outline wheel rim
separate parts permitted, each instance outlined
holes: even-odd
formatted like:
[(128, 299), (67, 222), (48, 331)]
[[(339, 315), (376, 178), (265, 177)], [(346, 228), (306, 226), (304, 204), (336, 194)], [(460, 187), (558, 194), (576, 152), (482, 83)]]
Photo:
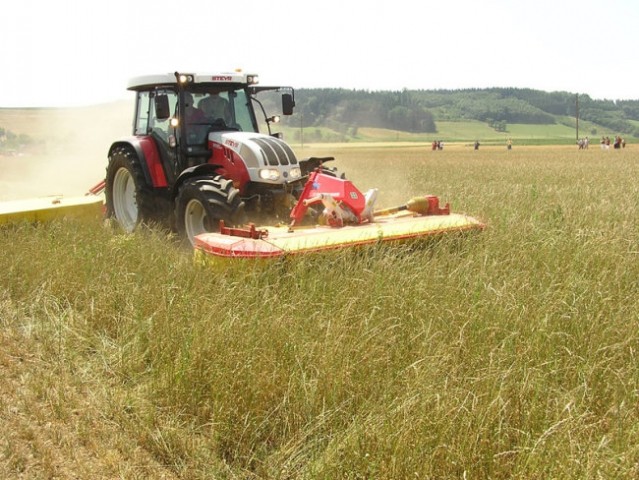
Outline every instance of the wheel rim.
[(191, 199), (187, 204), (185, 209), (184, 224), (186, 234), (191, 244), (194, 244), (194, 237), (197, 235), (208, 231), (206, 227), (207, 223), (207, 217), (205, 209), (201, 202), (195, 199)]
[(113, 207), (116, 218), (122, 227), (127, 232), (132, 232), (135, 228), (137, 224), (139, 212), (136, 197), (136, 190), (134, 181), (128, 169), (124, 168), (120, 168), (115, 175), (113, 183)]

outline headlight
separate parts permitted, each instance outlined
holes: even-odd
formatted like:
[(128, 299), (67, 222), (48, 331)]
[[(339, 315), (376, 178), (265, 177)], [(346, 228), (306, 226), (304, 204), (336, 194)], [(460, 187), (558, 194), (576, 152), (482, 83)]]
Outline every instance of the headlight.
[(301, 177), (301, 169), (298, 167), (293, 167), (289, 172), (289, 174), (292, 179), (296, 179)]
[(183, 84), (192, 83), (194, 80), (194, 76), (191, 74), (179, 74), (178, 79), (179, 83)]
[(277, 181), (280, 177), (280, 173), (278, 170), (274, 169), (260, 169), (259, 173), (259, 177), (264, 180)]

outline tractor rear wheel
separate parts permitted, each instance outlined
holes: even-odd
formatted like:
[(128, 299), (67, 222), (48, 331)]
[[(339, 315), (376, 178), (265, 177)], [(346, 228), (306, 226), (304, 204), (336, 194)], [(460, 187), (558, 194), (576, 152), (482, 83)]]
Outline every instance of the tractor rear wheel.
[(105, 190), (107, 217), (114, 217), (123, 230), (129, 233), (136, 229), (141, 222), (151, 218), (153, 210), (153, 195), (150, 189), (146, 184), (139, 160), (131, 150), (124, 148), (116, 148), (110, 156), (106, 176), (106, 186)]
[(228, 225), (235, 225), (242, 222), (244, 205), (239, 195), (239, 191), (233, 186), (232, 181), (219, 176), (213, 177), (196, 177), (186, 180), (182, 185), (177, 196), (175, 206), (176, 210), (177, 228), (180, 235), (192, 245), (194, 244), (196, 235), (207, 232), (214, 232), (219, 230), (219, 221), (223, 220)]

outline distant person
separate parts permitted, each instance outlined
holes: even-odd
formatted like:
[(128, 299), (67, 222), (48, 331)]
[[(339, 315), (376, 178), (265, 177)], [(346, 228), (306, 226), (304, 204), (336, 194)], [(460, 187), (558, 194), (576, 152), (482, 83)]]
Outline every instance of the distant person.
[(622, 140), (620, 136), (618, 134), (615, 138), (613, 146), (614, 149), (620, 149), (621, 147)]
[(507, 142), (507, 150), (511, 150), (512, 148), (512, 140), (509, 138)]
[(438, 144), (438, 143), (435, 139), (432, 143), (432, 149), (433, 151), (437, 150)]
[(583, 138), (580, 138), (577, 143), (578, 143), (579, 150), (586, 149), (588, 149), (589, 143), (589, 138), (587, 137)]
[(477, 139), (474, 144), (474, 150), (479, 150), (480, 143)]

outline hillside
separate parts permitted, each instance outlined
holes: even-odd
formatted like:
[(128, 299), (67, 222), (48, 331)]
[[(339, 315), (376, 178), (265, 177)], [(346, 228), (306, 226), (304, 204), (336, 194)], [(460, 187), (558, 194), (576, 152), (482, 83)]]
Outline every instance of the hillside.
[[(545, 139), (565, 138), (565, 127), (572, 132), (567, 138), (574, 140), (576, 136), (576, 120), (578, 112), (580, 136), (610, 136), (619, 135), (639, 137), (639, 100), (594, 100), (588, 96), (565, 92), (547, 92), (528, 89), (492, 88), (488, 89), (385, 92), (354, 91), (341, 89), (301, 89), (296, 92), (298, 118), (287, 119), (287, 125), (308, 128), (327, 128), (342, 137), (356, 139), (361, 129), (368, 127), (418, 134), (437, 134), (438, 138), (472, 141), (478, 138), (493, 137), (496, 132), (503, 137), (513, 133), (521, 134), (523, 130), (520, 125), (548, 126), (549, 137), (537, 128), (524, 137), (541, 141)], [(456, 127), (461, 123), (470, 122), (488, 127), (488, 131), (481, 131), (479, 135), (473, 135), (464, 127), (462, 136), (456, 136), (447, 129), (451, 126)]]

